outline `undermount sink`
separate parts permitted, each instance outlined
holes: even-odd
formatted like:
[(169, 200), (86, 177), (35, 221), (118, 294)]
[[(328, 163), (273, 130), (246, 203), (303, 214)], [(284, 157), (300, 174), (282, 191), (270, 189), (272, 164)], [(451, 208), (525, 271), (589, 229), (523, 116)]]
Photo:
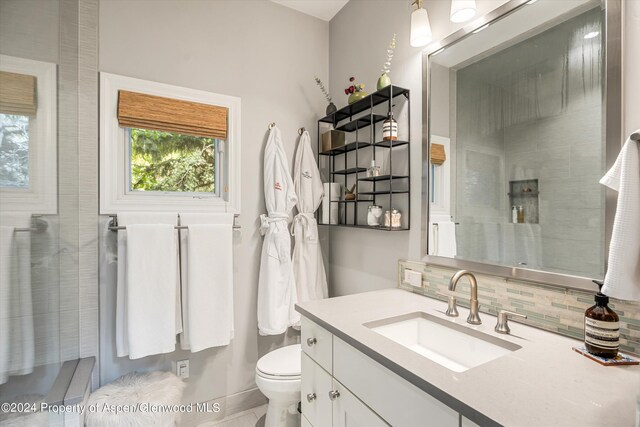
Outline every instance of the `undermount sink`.
[(521, 348), (521, 346), (437, 317), (423, 312), (416, 312), (408, 314), (367, 323), (364, 326), (445, 367), (455, 372), (462, 372), (503, 356)]

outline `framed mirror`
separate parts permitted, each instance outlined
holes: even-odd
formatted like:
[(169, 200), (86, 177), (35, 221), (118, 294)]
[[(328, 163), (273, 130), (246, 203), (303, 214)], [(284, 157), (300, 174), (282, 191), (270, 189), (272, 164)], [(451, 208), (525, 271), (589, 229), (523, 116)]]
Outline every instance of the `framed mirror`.
[(613, 163), (621, 147), (620, 0), (527, 1), (513, 0), (432, 46), (423, 54), (424, 101), (423, 194), (423, 252), (428, 263), (566, 287), (593, 290), (591, 279), (603, 279), (615, 207), (615, 195), (598, 182)]

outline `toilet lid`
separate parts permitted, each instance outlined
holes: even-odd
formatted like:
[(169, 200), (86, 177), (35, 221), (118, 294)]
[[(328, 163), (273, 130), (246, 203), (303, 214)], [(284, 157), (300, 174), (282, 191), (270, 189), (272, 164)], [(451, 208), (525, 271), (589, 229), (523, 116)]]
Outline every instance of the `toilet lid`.
[(270, 352), (258, 360), (257, 367), (258, 371), (271, 376), (287, 377), (300, 376), (301, 372), (301, 344), (296, 344), (280, 348)]

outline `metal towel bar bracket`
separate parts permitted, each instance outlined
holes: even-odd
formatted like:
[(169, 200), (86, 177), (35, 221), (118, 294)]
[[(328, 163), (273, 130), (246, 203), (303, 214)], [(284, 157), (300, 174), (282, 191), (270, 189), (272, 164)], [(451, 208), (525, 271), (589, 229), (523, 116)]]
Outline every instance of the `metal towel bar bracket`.
[[(110, 220), (108, 229), (111, 231), (125, 230), (127, 228), (124, 226), (118, 226), (117, 215), (109, 215), (112, 219)], [(236, 219), (240, 216), (237, 214), (234, 215), (233, 224), (233, 229), (240, 229), (241, 227), (242, 226), (236, 224)], [(188, 226), (175, 226), (174, 228), (179, 230), (188, 229)]]

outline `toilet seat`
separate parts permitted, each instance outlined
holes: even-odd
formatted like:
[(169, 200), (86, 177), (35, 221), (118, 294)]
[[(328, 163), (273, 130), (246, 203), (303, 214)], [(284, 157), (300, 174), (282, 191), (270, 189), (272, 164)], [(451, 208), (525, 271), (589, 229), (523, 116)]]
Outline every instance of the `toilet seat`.
[(301, 344), (297, 344), (283, 347), (270, 352), (259, 359), (256, 368), (256, 374), (263, 378), (277, 380), (299, 380), (301, 375)]

